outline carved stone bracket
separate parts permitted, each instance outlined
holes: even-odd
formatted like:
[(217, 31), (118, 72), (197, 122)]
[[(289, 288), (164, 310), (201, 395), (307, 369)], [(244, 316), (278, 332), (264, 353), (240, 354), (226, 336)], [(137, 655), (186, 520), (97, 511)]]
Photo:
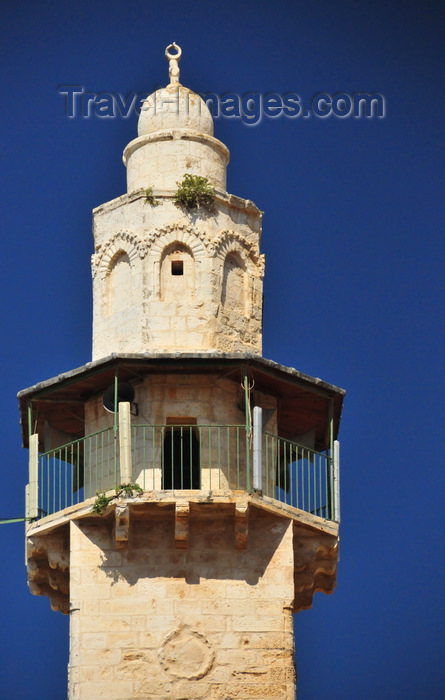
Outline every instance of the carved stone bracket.
[(27, 552), (28, 586), (33, 595), (44, 595), (50, 598), (51, 608), (55, 611), (59, 611), (65, 614), (69, 613), (69, 550), (66, 532), (61, 532), (43, 537), (39, 536), (29, 537), (27, 541)]
[(130, 526), (130, 510), (127, 503), (124, 505), (116, 505), (115, 512), (115, 531), (116, 549), (124, 549), (128, 543), (128, 539)]
[[(262, 510), (265, 517), (293, 519), (294, 612), (311, 608), (314, 592), (332, 593), (335, 587), (338, 556), (338, 528), (326, 521), (309, 515), (295, 514), (290, 507), (278, 506), (257, 494), (235, 494), (228, 492), (208, 492), (203, 498), (195, 495), (180, 498), (178, 494), (159, 492), (154, 496), (150, 493), (134, 502), (117, 501), (98, 522), (102, 522), (104, 531), (113, 532), (116, 549), (131, 547), (131, 527), (137, 535), (141, 528), (141, 523), (150, 522), (158, 516), (165, 519), (166, 515), (173, 519), (168, 528), (173, 526), (176, 549), (201, 548), (204, 541), (209, 548), (221, 536), (226, 545), (234, 546), (238, 550), (246, 550), (248, 546), (249, 528), (255, 538), (263, 525), (258, 520), (258, 510)], [(32, 534), (32, 527), (28, 530), (27, 547), (29, 590), (36, 595), (44, 595), (50, 598), (52, 609), (67, 614), (69, 610), (69, 535), (68, 520), (58, 528)], [(91, 519), (92, 515), (89, 509), (84, 515)], [(205, 530), (201, 538), (201, 527)]]
[(189, 502), (183, 501), (176, 501), (175, 506), (175, 547), (178, 549), (187, 549), (189, 540), (189, 524), (190, 506)]
[(294, 536), (294, 583), (295, 589), (294, 612), (298, 612), (303, 609), (311, 608), (314, 593), (321, 591), (327, 594), (332, 593), (335, 587), (338, 557), (338, 538), (332, 535), (309, 532), (295, 527)]
[(248, 503), (237, 503), (235, 509), (235, 549), (247, 549), (248, 528), (249, 520), (249, 507)]

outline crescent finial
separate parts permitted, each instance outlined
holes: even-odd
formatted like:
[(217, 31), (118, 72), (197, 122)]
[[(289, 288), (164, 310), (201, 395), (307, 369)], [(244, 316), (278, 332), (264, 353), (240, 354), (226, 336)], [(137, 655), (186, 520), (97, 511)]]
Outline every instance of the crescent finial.
[[(182, 55), (182, 49), (174, 42), (168, 46), (165, 51), (165, 56), (169, 63), (169, 74), (170, 84), (179, 84), (179, 78), (180, 72), (179, 65), (179, 61)], [(172, 49), (176, 51), (176, 53), (172, 53)]]

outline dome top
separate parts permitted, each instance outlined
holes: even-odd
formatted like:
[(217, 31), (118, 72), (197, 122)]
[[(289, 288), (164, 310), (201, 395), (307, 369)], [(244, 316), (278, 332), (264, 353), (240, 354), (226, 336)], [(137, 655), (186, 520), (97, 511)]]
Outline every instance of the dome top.
[[(178, 64), (183, 51), (174, 42), (166, 48), (165, 55), (169, 63), (169, 74), (170, 82), (167, 86), (152, 93), (143, 103), (138, 123), (138, 136), (146, 135), (163, 129), (189, 129), (213, 136), (213, 120), (209, 109), (200, 96), (180, 84), (179, 79), (180, 72)], [(175, 54), (171, 53), (173, 49), (177, 50)]]
[(142, 105), (138, 123), (138, 136), (146, 135), (163, 129), (189, 129), (213, 136), (213, 121), (210, 111), (205, 103), (199, 95), (179, 84), (171, 84), (166, 87), (156, 91), (147, 98)]

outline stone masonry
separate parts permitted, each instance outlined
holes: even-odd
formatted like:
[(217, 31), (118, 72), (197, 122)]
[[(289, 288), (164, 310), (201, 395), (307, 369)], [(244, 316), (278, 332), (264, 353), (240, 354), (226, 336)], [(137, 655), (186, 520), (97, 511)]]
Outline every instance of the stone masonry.
[(134, 517), (127, 549), (117, 550), (110, 520), (86, 519), (71, 523), (70, 537), (71, 625), (70, 698), (88, 700), (103, 698), (187, 699), (210, 698), (214, 700), (261, 698), (293, 699), (295, 695), (292, 620), (294, 580), (292, 521), (255, 512), (251, 517), (248, 549), (235, 549), (233, 507), (196, 505), (190, 520), (189, 549), (174, 549), (174, 507), (153, 504)]
[[(176, 82), (149, 96), (141, 109), (138, 128), (139, 136), (126, 147), (123, 158), (127, 168), (127, 194), (97, 208), (93, 213), (95, 252), (92, 259), (93, 285), (93, 360), (107, 355), (111, 348), (116, 352), (261, 352), (263, 257), (260, 253), (261, 213), (252, 202), (226, 193), (226, 167), (230, 157), (226, 146), (213, 137), (213, 121), (207, 106), (199, 96)], [(206, 178), (216, 190), (212, 208), (190, 211), (174, 202), (174, 195), (185, 173)]]
[[(311, 607), (314, 592), (331, 593), (335, 587), (338, 552), (338, 519), (333, 505), (334, 443), (340, 419), (343, 390), (261, 358), (264, 257), (260, 252), (261, 212), (251, 201), (226, 193), (227, 147), (214, 137), (212, 116), (200, 97), (179, 83), (180, 48), (175, 43), (166, 48), (170, 85), (148, 96), (140, 115), (137, 137), (126, 147), (127, 193), (93, 210), (93, 359), (83, 367), (20, 392), (24, 444), (30, 447), (30, 475), (27, 490), (27, 561), (30, 592), (49, 597), (52, 609), (70, 615), (69, 700), (295, 700), (296, 691), (292, 613)], [(206, 178), (214, 188), (213, 205), (190, 210), (174, 201), (177, 188), (185, 173)], [(101, 514), (94, 511), (96, 493), (107, 501)], [(119, 399), (121, 380), (134, 398)], [(115, 399), (110, 408), (102, 399), (111, 388)]]

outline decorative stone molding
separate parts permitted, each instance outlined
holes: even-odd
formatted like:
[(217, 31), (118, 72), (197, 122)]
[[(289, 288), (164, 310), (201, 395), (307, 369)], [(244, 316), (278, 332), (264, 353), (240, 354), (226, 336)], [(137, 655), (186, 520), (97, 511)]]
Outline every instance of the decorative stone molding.
[(159, 258), (166, 247), (174, 243), (180, 243), (188, 247), (195, 258), (202, 258), (213, 254), (213, 247), (205, 232), (202, 230), (191, 226), (186, 222), (179, 221), (154, 230), (147, 236), (146, 245), (150, 249), (150, 253)]
[(119, 231), (110, 238), (100, 251), (92, 256), (92, 267), (93, 279), (98, 273), (103, 278), (107, 277), (110, 273), (112, 260), (121, 252), (127, 254), (132, 264), (138, 258), (142, 259), (146, 256), (148, 248), (146, 242), (138, 236), (129, 231)]
[(259, 246), (248, 241), (238, 232), (231, 230), (223, 230), (220, 235), (215, 245), (215, 251), (214, 255), (224, 261), (228, 254), (234, 252), (240, 255), (242, 259), (246, 261), (249, 273), (255, 276), (259, 274), (262, 278), (264, 274), (265, 256), (259, 253)]
[[(165, 520), (166, 506), (175, 506), (167, 511), (173, 520), (173, 528), (176, 550), (193, 549), (194, 541), (190, 534), (193, 519), (199, 516), (200, 507), (205, 508), (206, 518), (213, 509), (217, 518), (223, 516), (231, 507), (231, 519), (225, 537), (235, 550), (255, 551), (250, 537), (255, 537), (255, 527), (249, 527), (249, 522), (259, 510), (277, 520), (288, 519), (293, 520), (293, 612), (311, 608), (313, 595), (318, 591), (328, 594), (332, 593), (336, 584), (338, 553), (338, 525), (256, 494), (235, 495), (232, 491), (199, 492), (188, 498), (174, 498), (167, 491), (147, 492), (134, 503), (127, 502), (111, 505), (107, 515), (97, 519), (105, 531), (111, 528), (111, 521), (115, 518), (114, 539), (115, 552), (106, 550), (106, 568), (110, 577), (120, 581), (121, 551), (128, 548), (131, 553), (131, 543), (138, 522), (150, 519), (151, 523), (157, 514)], [(67, 524), (69, 519), (76, 518), (76, 513), (61, 516), (60, 526), (51, 525), (49, 532), (27, 536), (28, 579), (30, 591), (34, 594), (47, 596), (50, 600), (52, 609), (67, 614), (69, 610), (69, 546)], [(187, 645), (181, 634), (180, 646), (183, 651)], [(91, 519), (91, 509), (83, 514)], [(159, 509), (153, 512), (153, 504), (159, 504)]]
[(296, 526), (294, 532), (294, 584), (295, 588), (294, 611), (296, 613), (304, 609), (309, 609), (312, 605), (313, 595), (320, 591), (330, 595), (335, 590), (338, 558), (338, 537), (332, 535), (310, 532)]
[(69, 610), (69, 549), (66, 531), (62, 529), (52, 534), (45, 536), (36, 536), (27, 538), (27, 556), (28, 584), (30, 592), (35, 595), (46, 595), (50, 600), (52, 610), (68, 614)]

